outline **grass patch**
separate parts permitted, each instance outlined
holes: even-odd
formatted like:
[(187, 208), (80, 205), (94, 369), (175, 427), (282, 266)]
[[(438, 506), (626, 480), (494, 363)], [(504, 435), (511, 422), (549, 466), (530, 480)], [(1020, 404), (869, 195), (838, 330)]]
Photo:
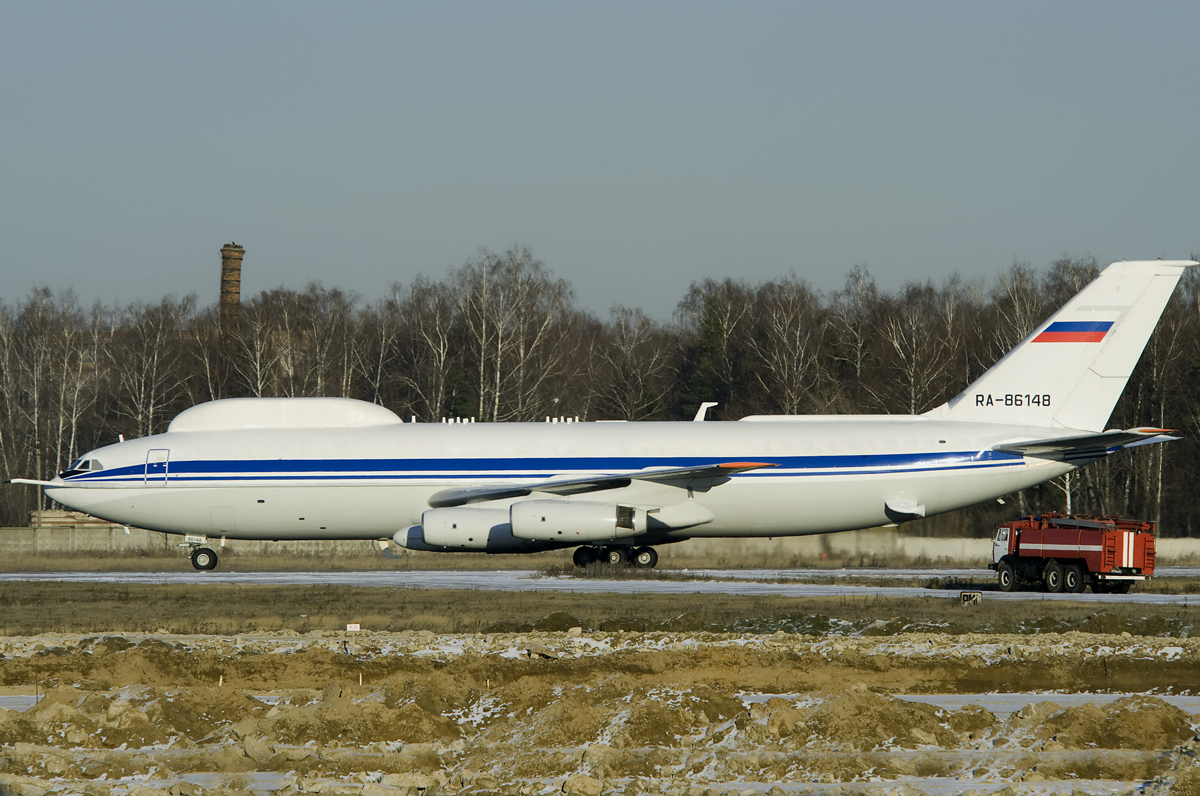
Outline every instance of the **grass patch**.
[(437, 632), (520, 632), (581, 627), (590, 631), (700, 631), (763, 634), (781, 631), (827, 635), (889, 635), (905, 632), (1038, 634), (1073, 630), (1150, 636), (1189, 637), (1195, 633), (1195, 612), (1188, 607), (1121, 604), (1103, 606), (1067, 602), (989, 603), (967, 609), (950, 599), (867, 597), (795, 598), (777, 596), (524, 593), (459, 590), (388, 589), (370, 587), (308, 586), (46, 583), (0, 583), (0, 631), (7, 635), (168, 631), (181, 634), (232, 634), (285, 630), (301, 632), (342, 629), (349, 622), (361, 622), (364, 629), (381, 631), (426, 630)]

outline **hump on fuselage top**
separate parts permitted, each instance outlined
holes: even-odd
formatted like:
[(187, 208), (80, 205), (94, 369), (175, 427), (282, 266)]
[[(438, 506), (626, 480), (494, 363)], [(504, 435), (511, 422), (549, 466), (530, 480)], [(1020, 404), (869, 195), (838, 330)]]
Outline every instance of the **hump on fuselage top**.
[(404, 422), (390, 410), (368, 402), (347, 398), (314, 397), (310, 398), (240, 398), (222, 399), (197, 405), (182, 412), (173, 419), (168, 428), (168, 433), (225, 430), (338, 428), (358, 428), (398, 424)]

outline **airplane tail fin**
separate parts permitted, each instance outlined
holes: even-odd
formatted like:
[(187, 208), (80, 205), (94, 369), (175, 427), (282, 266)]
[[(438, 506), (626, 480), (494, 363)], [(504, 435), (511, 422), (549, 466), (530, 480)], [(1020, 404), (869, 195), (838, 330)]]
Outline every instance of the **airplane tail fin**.
[(1113, 263), (1102, 271), (1095, 279), (958, 396), (926, 414), (937, 418), (1102, 431), (1165, 307), (1185, 267), (1198, 264), (1192, 261), (1138, 261)]

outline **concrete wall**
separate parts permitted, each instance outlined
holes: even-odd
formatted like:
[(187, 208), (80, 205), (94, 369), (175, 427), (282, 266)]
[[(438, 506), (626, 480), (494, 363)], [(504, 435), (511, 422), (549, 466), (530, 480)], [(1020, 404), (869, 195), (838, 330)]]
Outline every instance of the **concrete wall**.
[[(959, 538), (923, 538), (902, 535), (893, 530), (867, 530), (824, 535), (765, 539), (699, 539), (658, 547), (663, 562), (687, 559), (689, 563), (709, 562), (714, 565), (731, 564), (770, 567), (785, 567), (809, 564), (825, 559), (867, 566), (909, 562), (934, 564), (990, 562), (991, 539)], [(0, 529), (0, 555), (107, 552), (165, 552), (182, 543), (183, 537), (139, 529), (98, 525)], [(316, 541), (300, 542), (230, 541), (227, 545), (242, 555), (378, 555), (375, 543), (360, 541)], [(1159, 539), (1157, 543), (1159, 565), (1200, 564), (1200, 539)]]
[[(184, 537), (117, 525), (92, 524), (83, 526), (50, 526), (39, 528), (0, 528), (0, 556), (27, 554), (79, 553), (134, 553), (138, 551), (157, 553), (171, 551), (183, 542)], [(264, 554), (349, 555), (377, 554), (378, 550), (374, 542), (354, 541), (306, 541), (297, 542), (237, 541), (227, 543), (239, 553), (246, 555)], [(215, 548), (219, 545), (219, 539), (212, 539), (209, 544)]]
[(825, 559), (839, 560), (854, 564), (870, 565), (901, 560), (935, 563), (951, 561), (957, 562), (990, 561), (991, 539), (945, 538), (920, 538), (903, 535), (891, 530), (866, 530), (798, 537), (778, 537), (767, 539), (695, 539), (675, 545), (666, 545), (659, 548), (660, 556), (667, 559), (680, 556), (709, 558), (717, 565), (724, 559), (751, 561), (761, 566), (785, 567)]

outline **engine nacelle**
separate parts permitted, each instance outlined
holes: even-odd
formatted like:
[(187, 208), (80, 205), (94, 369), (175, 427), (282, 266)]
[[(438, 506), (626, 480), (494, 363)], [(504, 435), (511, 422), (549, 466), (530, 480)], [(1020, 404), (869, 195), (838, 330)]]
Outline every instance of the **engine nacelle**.
[(569, 543), (606, 541), (638, 535), (646, 531), (646, 514), (644, 510), (616, 504), (552, 500), (548, 501), (520, 501), (512, 504), (509, 512), (512, 535), (523, 539)]
[[(423, 513), (421, 527), (424, 542), (432, 546), (462, 549), (485, 550), (494, 529), (507, 536), (509, 532), (507, 511), (503, 509), (455, 508), (430, 509)], [(406, 546), (402, 541), (396, 540), (402, 546)]]

